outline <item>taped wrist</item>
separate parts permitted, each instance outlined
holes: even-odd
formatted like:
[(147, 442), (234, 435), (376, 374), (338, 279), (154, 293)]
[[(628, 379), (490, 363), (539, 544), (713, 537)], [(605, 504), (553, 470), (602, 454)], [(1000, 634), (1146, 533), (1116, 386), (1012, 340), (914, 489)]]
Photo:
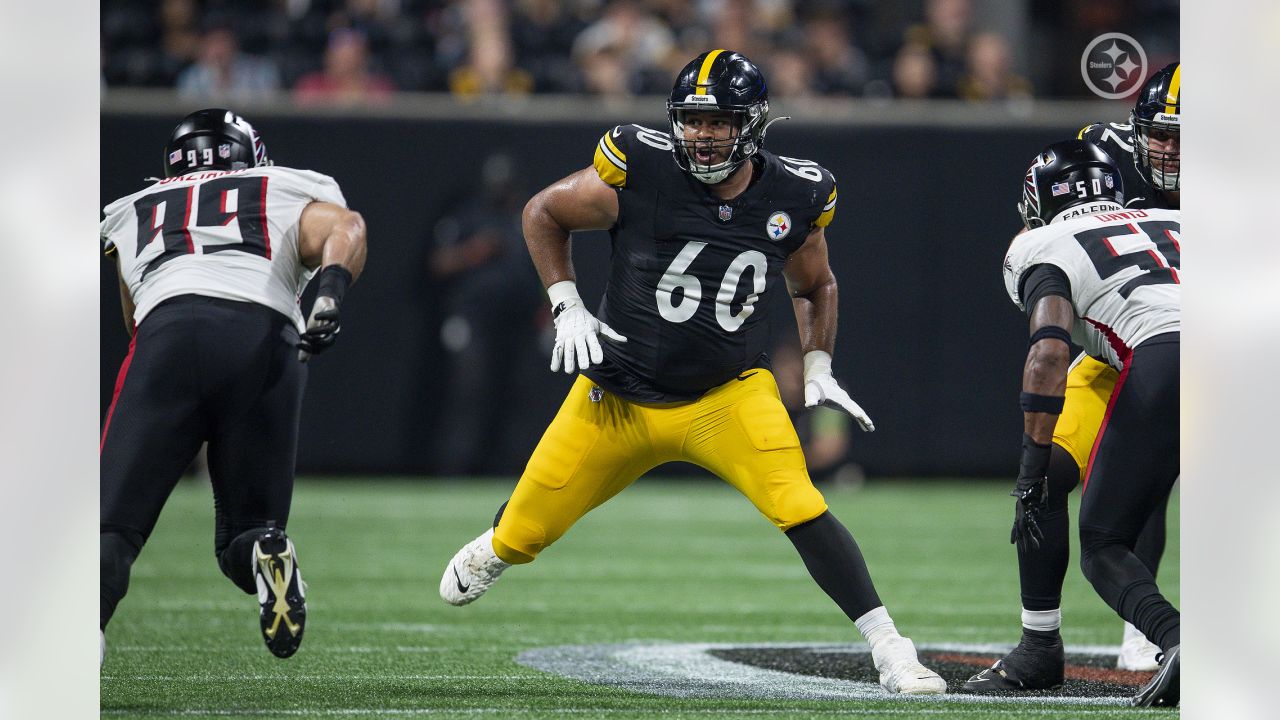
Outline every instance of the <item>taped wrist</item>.
[(1032, 412), (1052, 414), (1061, 414), (1065, 404), (1065, 397), (1024, 392), (1020, 393), (1020, 407), (1025, 412)]
[(803, 375), (806, 383), (819, 375), (830, 375), (832, 366), (832, 358), (830, 354), (824, 351), (816, 350), (805, 354), (803, 358)]
[(576, 287), (576, 281), (566, 280), (555, 283), (547, 289), (548, 298), (552, 307), (553, 318), (557, 318), (563, 311), (575, 306), (583, 304)]
[(1051, 456), (1052, 444), (1042, 445), (1036, 442), (1025, 432), (1022, 437), (1022, 448), (1018, 478), (1042, 478), (1047, 476)]
[(332, 298), (339, 307), (342, 302), (343, 298), (352, 281), (352, 274), (344, 266), (334, 264), (325, 267), (319, 272), (318, 280), (317, 297), (324, 296)]

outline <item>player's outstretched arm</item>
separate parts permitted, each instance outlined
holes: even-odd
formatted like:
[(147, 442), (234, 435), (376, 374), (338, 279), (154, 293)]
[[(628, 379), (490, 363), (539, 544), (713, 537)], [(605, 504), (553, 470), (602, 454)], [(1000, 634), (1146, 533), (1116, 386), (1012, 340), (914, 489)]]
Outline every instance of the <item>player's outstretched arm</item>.
[(1031, 342), (1024, 367), (1021, 402), (1024, 413), (1024, 430), (1018, 479), (1012, 494), (1017, 500), (1011, 541), (1026, 550), (1038, 548), (1043, 537), (1039, 524), (1040, 517), (1047, 508), (1048, 493), (1047, 476), (1052, 446), (1053, 431), (1064, 404), (1065, 389), (1071, 356), (1069, 327), (1073, 324), (1076, 315), (1068, 298), (1058, 295), (1047, 295), (1037, 301), (1031, 312), (1029, 327)]
[(570, 373), (604, 362), (599, 336), (625, 343), (625, 338), (597, 319), (587, 310), (578, 293), (571, 258), (570, 234), (574, 231), (611, 228), (616, 222), (620, 211), (616, 190), (602, 181), (593, 166), (577, 172), (543, 189), (527, 203), (522, 216), (523, 231), (530, 255), (551, 302), (556, 330), (556, 338), (550, 365), (550, 370)]
[(304, 209), (300, 219), (299, 246), (300, 260), (309, 268), (319, 267), (317, 293), (305, 331), (300, 339), (299, 360), (305, 363), (312, 355), (322, 352), (334, 344), (340, 328), (339, 317), (341, 304), (347, 288), (361, 275), (367, 255), (365, 222), (359, 213), (325, 202), (312, 202)]
[(828, 404), (849, 412), (863, 431), (874, 431), (874, 424), (868, 415), (837, 383), (830, 372), (838, 318), (838, 286), (829, 264), (824, 227), (815, 227), (810, 232), (804, 244), (789, 256), (783, 271), (792, 300), (804, 355), (805, 407)]

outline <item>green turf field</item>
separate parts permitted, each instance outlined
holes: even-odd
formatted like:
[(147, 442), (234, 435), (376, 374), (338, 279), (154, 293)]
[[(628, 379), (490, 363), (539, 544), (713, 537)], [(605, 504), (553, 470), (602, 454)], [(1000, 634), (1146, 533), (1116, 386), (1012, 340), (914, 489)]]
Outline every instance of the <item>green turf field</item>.
[[(108, 631), (108, 654), (102, 670), (101, 703), (105, 717), (224, 717), (799, 718), (820, 716), (1006, 718), (1177, 716), (1172, 712), (1055, 704), (1052, 699), (1019, 705), (911, 702), (891, 698), (852, 701), (661, 697), (567, 679), (516, 663), (519, 653), (549, 646), (639, 642), (702, 643), (860, 643), (855, 628), (811, 581), (790, 543), (733, 490), (713, 481), (642, 480), (582, 521), (532, 566), (512, 568), (478, 603), (460, 609), (444, 605), (436, 591), (441, 572), (456, 549), (483, 530), (513, 482), (367, 481), (299, 481), (289, 528), (309, 590), (307, 637), (296, 657), (281, 661), (268, 654), (258, 633), (255, 600), (239, 592), (219, 573), (212, 551), (212, 508), (208, 488), (191, 481), (179, 485), (134, 570), (130, 589)], [(903, 633), (920, 643), (1015, 643), (1019, 606), (1014, 552), (1007, 541), (1012, 509), (1008, 482), (927, 483), (879, 482), (860, 490), (823, 489), (832, 509), (852, 531), (864, 551), (882, 597)], [(1121, 624), (1080, 576), (1074, 550), (1064, 600), (1064, 638), (1067, 644), (1118, 645)], [(1178, 515), (1175, 495), (1160, 586), (1178, 604)]]

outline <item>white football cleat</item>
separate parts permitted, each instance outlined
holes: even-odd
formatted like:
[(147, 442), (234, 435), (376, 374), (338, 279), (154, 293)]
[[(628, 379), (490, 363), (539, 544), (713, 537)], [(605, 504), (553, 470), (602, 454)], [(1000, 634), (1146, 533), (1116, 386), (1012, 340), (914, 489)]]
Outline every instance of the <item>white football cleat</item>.
[(880, 683), (889, 693), (916, 694), (942, 694), (946, 692), (946, 682), (936, 673), (926, 668), (919, 662), (914, 645), (910, 639), (899, 636), (882, 641), (872, 648), (872, 654), (875, 667), (880, 673)]
[(499, 559), (493, 549), (492, 540), (495, 531), (491, 528), (461, 548), (453, 557), (445, 570), (440, 583), (439, 592), (442, 599), (451, 605), (458, 606), (469, 604), (484, 594), (498, 578), (511, 564)]
[(1157, 670), (1159, 666), (1157, 659), (1160, 649), (1152, 643), (1133, 625), (1127, 622), (1124, 626), (1123, 640), (1117, 662), (1117, 668), (1123, 670), (1149, 672)]

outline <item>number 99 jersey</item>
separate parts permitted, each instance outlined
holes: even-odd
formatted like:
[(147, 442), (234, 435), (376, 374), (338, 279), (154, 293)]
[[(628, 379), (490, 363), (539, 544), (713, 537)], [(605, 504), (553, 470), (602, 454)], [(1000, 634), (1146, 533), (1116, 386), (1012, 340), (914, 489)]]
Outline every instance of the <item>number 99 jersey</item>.
[(814, 162), (778, 156), (764, 150), (756, 152), (753, 182), (736, 198), (726, 201), (713, 196), (708, 186), (681, 170), (673, 160), (671, 136), (636, 125), (625, 125), (609, 130), (597, 144), (594, 166), (601, 179), (618, 190), (619, 216), (611, 231), (612, 251), (610, 274), (598, 317), (627, 338), (627, 343), (604, 342), (605, 363), (584, 373), (610, 391), (632, 401), (656, 403), (692, 400), (752, 368), (768, 367), (769, 325), (758, 311), (784, 283), (781, 271), (789, 255), (803, 244), (811, 230), (831, 223), (836, 205), (835, 179)]
[(1022, 282), (1034, 267), (1046, 264), (1060, 268), (1070, 284), (1070, 299), (1078, 319), (1072, 336), (1093, 356), (1121, 371), (1132, 349), (1152, 336), (1180, 330), (1180, 211), (1156, 209), (1142, 210), (1115, 210), (1055, 222), (1016, 236), (1004, 260), (1004, 279), (1008, 295), (1019, 308), (1025, 310)]
[(113, 202), (105, 208), (100, 232), (105, 252), (117, 251), (121, 272), (135, 305), (134, 324), (140, 324), (149, 312), (164, 300), (180, 295), (193, 294), (261, 304), (291, 318), (300, 332), (305, 328), (297, 298), (314, 271), (303, 267), (298, 253), (299, 220), (304, 207), (316, 200), (347, 207), (336, 181), (321, 173), (278, 166), (264, 166), (242, 170), (195, 172), (163, 180), (143, 190)]

